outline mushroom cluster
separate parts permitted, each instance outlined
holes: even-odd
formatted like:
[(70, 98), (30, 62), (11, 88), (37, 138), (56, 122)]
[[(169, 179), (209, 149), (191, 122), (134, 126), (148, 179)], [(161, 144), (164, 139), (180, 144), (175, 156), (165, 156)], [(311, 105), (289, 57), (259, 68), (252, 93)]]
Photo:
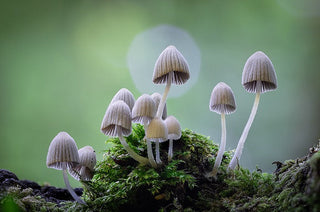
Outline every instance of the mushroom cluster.
[(84, 181), (89, 181), (92, 179), (94, 172), (94, 167), (96, 163), (96, 156), (95, 152), (91, 146), (87, 146), (82, 148), (78, 150), (76, 143), (72, 137), (68, 133), (64, 132), (59, 132), (53, 139), (50, 144), (48, 150), (46, 164), (48, 168), (52, 168), (63, 171), (63, 178), (67, 189), (72, 196), (78, 203), (82, 204), (86, 204), (74, 191), (71, 186), (68, 179), (67, 171), (69, 171), (70, 175), (77, 180)]

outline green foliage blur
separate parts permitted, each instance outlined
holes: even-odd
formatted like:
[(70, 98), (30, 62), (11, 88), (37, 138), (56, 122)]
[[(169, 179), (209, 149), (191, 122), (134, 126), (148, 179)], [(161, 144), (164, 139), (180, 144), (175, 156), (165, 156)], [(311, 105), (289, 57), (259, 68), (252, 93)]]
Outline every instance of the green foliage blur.
[[(265, 51), (274, 64), (278, 79), (278, 90), (262, 95), (257, 115), (249, 134), (240, 163), (251, 170), (258, 166), (264, 171), (272, 172), (275, 168), (272, 162), (305, 155), (309, 148), (318, 142), (320, 121), (319, 112), (320, 73), (318, 64), (320, 53), (320, 18), (319, 1), (305, 0), (301, 6), (298, 1), (279, 0), (217, 1), (146, 0), (136, 1), (32, 1), (2, 1), (0, 11), (0, 168), (13, 171), (19, 178), (64, 187), (62, 172), (46, 168), (46, 155), (50, 142), (59, 131), (67, 131), (75, 140), (79, 148), (90, 144), (96, 151), (98, 160), (102, 160), (102, 152), (110, 147), (105, 144), (106, 137), (99, 130), (104, 113), (114, 94), (122, 87), (128, 88), (137, 98), (142, 94), (131, 79), (126, 60), (129, 47), (136, 35), (150, 28), (163, 24), (167, 24), (183, 29), (191, 35), (201, 51), (201, 68), (197, 82), (185, 95), (167, 101), (168, 114), (176, 116), (184, 128), (209, 136), (218, 144), (220, 140), (220, 117), (210, 112), (208, 106), (211, 91), (218, 82), (223, 81), (230, 85), (234, 92), (237, 104), (237, 112), (227, 117), (227, 150), (234, 149), (249, 115), (254, 96), (244, 91), (241, 84), (241, 75), (243, 66), (247, 58), (257, 50)], [(72, 186), (81, 185), (70, 178)]]

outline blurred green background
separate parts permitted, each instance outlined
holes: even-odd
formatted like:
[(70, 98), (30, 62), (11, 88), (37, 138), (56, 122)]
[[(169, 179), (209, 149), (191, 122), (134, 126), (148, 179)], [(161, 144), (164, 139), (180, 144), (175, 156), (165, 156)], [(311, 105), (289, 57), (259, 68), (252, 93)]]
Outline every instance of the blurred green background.
[[(27, 179), (42, 183), (47, 182), (56, 186), (64, 186), (61, 172), (46, 168), (46, 155), (50, 142), (59, 131), (67, 131), (76, 141), (79, 148), (89, 144), (96, 150), (98, 159), (102, 159), (101, 151), (106, 148), (105, 137), (99, 130), (102, 118), (113, 95), (122, 87), (126, 87), (138, 98), (144, 91), (139, 90), (132, 79), (128, 64), (129, 57), (128, 53), (136, 36), (157, 26), (168, 25), (179, 28), (190, 35), (199, 50), (200, 68), (197, 78), (182, 94), (168, 100), (168, 114), (176, 115), (182, 126), (211, 137), (216, 143), (220, 143), (220, 118), (218, 114), (210, 112), (208, 107), (211, 91), (218, 82), (224, 81), (233, 89), (236, 99), (237, 111), (227, 117), (227, 149), (234, 149), (249, 115), (255, 95), (247, 93), (242, 87), (241, 80), (242, 69), (247, 58), (257, 50), (264, 51), (273, 62), (278, 78), (278, 90), (262, 95), (257, 115), (246, 142), (241, 164), (252, 170), (257, 166), (264, 171), (271, 172), (276, 168), (271, 162), (304, 156), (310, 147), (318, 143), (320, 124), (320, 71), (319, 67), (320, 53), (320, 12), (319, 1), (312, 0), (214, 1), (158, 1), (154, 0), (144, 1), (32, 1), (2, 1), (0, 12), (0, 168), (8, 169), (16, 173), (20, 179)], [(166, 46), (161, 39), (169, 41), (176, 35), (168, 34), (156, 42), (143, 44), (140, 51), (156, 48), (159, 54)], [(190, 66), (194, 65), (192, 61), (192, 52), (186, 52), (184, 46), (176, 46), (184, 54), (191, 58)], [(154, 65), (156, 57), (145, 58)], [(162, 92), (164, 85), (154, 85)], [(74, 180), (70, 180), (73, 186), (80, 185)], [(144, 67), (152, 72), (154, 67)]]

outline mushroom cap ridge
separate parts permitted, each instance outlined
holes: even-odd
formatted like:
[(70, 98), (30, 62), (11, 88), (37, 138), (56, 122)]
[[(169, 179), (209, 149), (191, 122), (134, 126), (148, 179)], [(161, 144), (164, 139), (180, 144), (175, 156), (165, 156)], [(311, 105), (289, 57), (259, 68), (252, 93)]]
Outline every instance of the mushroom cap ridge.
[(275, 71), (272, 63), (268, 56), (261, 51), (257, 51), (248, 58), (245, 64), (242, 75), (242, 84), (247, 91), (251, 93), (256, 93), (257, 91), (256, 89), (257, 81), (261, 81), (262, 86), (261, 91), (261, 93), (269, 91), (274, 90), (277, 88), (277, 79)]
[(167, 140), (168, 140), (168, 130), (166, 125), (162, 119), (160, 118), (153, 118), (149, 124), (146, 135), (146, 138), (150, 140), (151, 141), (155, 142), (157, 139), (159, 142), (163, 142)]
[(181, 135), (181, 127), (179, 121), (173, 116), (168, 116), (164, 121), (167, 127), (168, 131), (168, 139), (171, 139), (176, 140), (180, 139)]
[(144, 119), (145, 120), (149, 123), (154, 117), (156, 115), (156, 111), (157, 109), (155, 103), (153, 99), (150, 95), (146, 94), (143, 94), (137, 99), (134, 106), (132, 110), (132, 120), (133, 122), (137, 122), (143, 124)]
[(111, 104), (119, 100), (120, 100), (124, 101), (129, 107), (131, 111), (135, 103), (135, 99), (133, 95), (129, 90), (125, 88), (121, 88), (114, 96), (111, 101), (110, 104)]
[(223, 113), (228, 114), (233, 113), (236, 109), (236, 105), (234, 95), (232, 90), (227, 84), (223, 82), (219, 82), (213, 89), (212, 91), (209, 105), (209, 109), (219, 114)]
[(163, 84), (167, 82), (168, 80), (169, 72), (173, 72), (172, 83), (175, 84), (184, 84), (190, 77), (189, 68), (188, 64), (186, 60), (181, 53), (177, 50), (175, 46), (170, 45), (161, 53), (157, 60), (155, 64), (153, 75), (153, 82), (156, 84)]
[(68, 133), (64, 132), (59, 132), (53, 139), (50, 144), (48, 150), (46, 164), (48, 168), (52, 168), (60, 170), (62, 170), (65, 164), (68, 168), (76, 167), (75, 166), (80, 163), (79, 162), (79, 158), (77, 146), (74, 140)]

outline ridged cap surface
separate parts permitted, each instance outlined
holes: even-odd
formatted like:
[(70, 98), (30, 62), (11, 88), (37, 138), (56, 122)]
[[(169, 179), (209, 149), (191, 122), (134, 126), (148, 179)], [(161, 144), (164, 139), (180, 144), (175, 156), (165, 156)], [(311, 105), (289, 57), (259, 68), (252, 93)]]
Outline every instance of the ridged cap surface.
[(168, 131), (168, 139), (171, 139), (176, 140), (180, 139), (181, 135), (181, 127), (179, 121), (173, 116), (168, 116), (164, 121), (167, 127)]
[(50, 144), (48, 150), (46, 164), (48, 168), (52, 168), (60, 170), (62, 170), (64, 165), (67, 168), (73, 167), (79, 163), (79, 158), (77, 146), (74, 140), (68, 133), (64, 132), (59, 132), (53, 139)]
[[(155, 103), (156, 108), (156, 112), (157, 110), (159, 105), (162, 97), (161, 94), (160, 94), (156, 92), (157, 93), (153, 93), (151, 96), (153, 99)], [(164, 121), (167, 117), (167, 109), (166, 102), (163, 110), (162, 118)]]
[(143, 95), (139, 97), (136, 101), (134, 106), (132, 110), (132, 121), (135, 122), (143, 124), (144, 120), (146, 120), (148, 124), (155, 116), (156, 114), (156, 106), (154, 101), (151, 96), (147, 94), (143, 94)]
[(152, 119), (148, 126), (147, 130), (146, 137), (148, 140), (153, 141), (160, 140), (158, 141), (163, 142), (167, 140), (168, 138), (168, 130), (166, 126), (166, 125), (162, 119), (158, 118), (153, 118), (155, 119)]
[(155, 64), (153, 75), (153, 82), (156, 84), (163, 84), (167, 82), (168, 78), (169, 72), (173, 72), (172, 83), (175, 84), (183, 84), (188, 80), (190, 76), (189, 71), (189, 67), (187, 62), (183, 56), (176, 48), (176, 47), (171, 45), (166, 48), (160, 55), (157, 60)]
[(242, 75), (242, 84), (247, 91), (251, 93), (255, 93), (260, 91), (257, 91), (257, 81), (261, 81), (262, 87), (260, 92), (262, 93), (267, 91), (274, 90), (277, 88), (277, 79), (275, 71), (273, 65), (271, 61), (268, 57), (267, 55), (260, 51), (258, 51), (249, 57), (245, 64)]
[(129, 107), (131, 111), (135, 103), (135, 99), (133, 95), (129, 90), (125, 88), (121, 88), (114, 96), (110, 103), (111, 104), (115, 102), (116, 101), (120, 100), (124, 101)]
[(209, 106), (209, 109), (219, 114), (223, 113), (228, 114), (233, 113), (236, 109), (236, 105), (234, 95), (232, 90), (227, 84), (223, 82), (219, 82), (213, 89), (211, 95)]
[(126, 136), (131, 134), (131, 129), (132, 131), (131, 124), (131, 111), (129, 107), (124, 101), (120, 100), (119, 100), (110, 104), (106, 111), (100, 129), (103, 134), (116, 137), (118, 136), (117, 126), (121, 127), (121, 131), (122, 135)]

